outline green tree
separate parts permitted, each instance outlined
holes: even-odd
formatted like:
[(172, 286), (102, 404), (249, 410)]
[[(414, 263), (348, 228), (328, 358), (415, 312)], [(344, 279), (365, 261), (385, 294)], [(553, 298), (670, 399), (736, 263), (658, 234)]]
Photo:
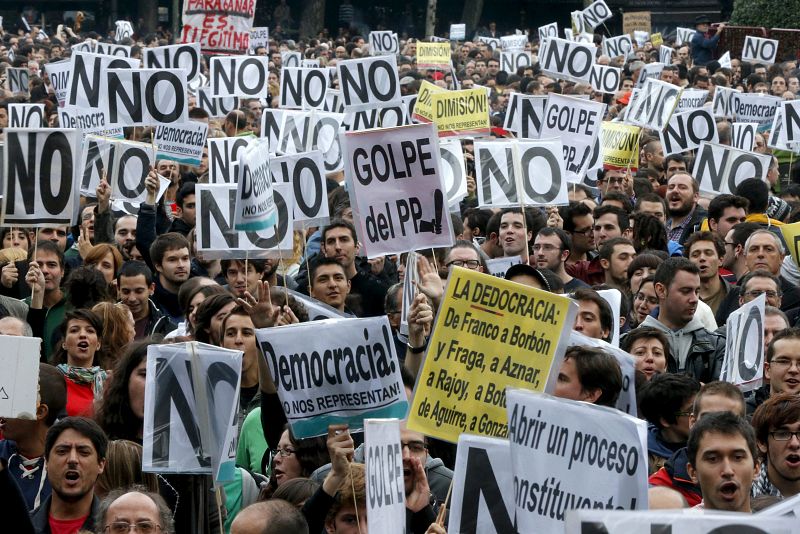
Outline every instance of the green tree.
[(762, 26), (768, 28), (800, 28), (800, 0), (735, 0), (730, 22), (732, 25), (749, 26)]

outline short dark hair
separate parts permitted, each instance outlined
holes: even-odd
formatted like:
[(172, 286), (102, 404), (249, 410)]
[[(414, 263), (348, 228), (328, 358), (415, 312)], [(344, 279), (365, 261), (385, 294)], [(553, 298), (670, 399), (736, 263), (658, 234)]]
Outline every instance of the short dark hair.
[(321, 257), (311, 266), (309, 276), (309, 287), (313, 287), (315, 278), (318, 269), (323, 266), (335, 265), (341, 268), (343, 272), (345, 272), (344, 267), (335, 258), (325, 257)]
[(731, 383), (717, 380), (705, 384), (701, 387), (695, 398), (692, 411), (696, 418), (699, 414), (700, 404), (704, 396), (718, 395), (727, 397), (740, 403), (740, 416), (745, 416), (746, 409), (744, 397), (740, 389)]
[(645, 267), (656, 270), (663, 261), (659, 256), (645, 252), (637, 255), (632, 261), (628, 268), (627, 274), (629, 281), (637, 269)]
[(676, 161), (685, 165), (688, 165), (685, 157), (679, 153), (675, 153), (677, 154), (672, 154), (665, 157), (664, 162), (664, 168), (667, 168), (670, 161)]
[(749, 202), (749, 206), (748, 213), (765, 213), (769, 202), (769, 185), (764, 181), (759, 178), (748, 178), (739, 183), (736, 189), (736, 195), (746, 198)]
[(593, 216), (595, 221), (606, 214), (614, 214), (617, 218), (619, 228), (620, 228), (621, 233), (630, 228), (629, 214), (624, 210), (616, 206), (610, 205), (602, 205), (594, 209)]
[(62, 269), (65, 267), (65, 259), (64, 254), (60, 249), (57, 244), (49, 240), (39, 240), (35, 245), (31, 247), (28, 253), (28, 262), (35, 261), (35, 255), (39, 252), (45, 252), (54, 254), (58, 257), (59, 264)]
[(178, 207), (183, 207), (184, 200), (186, 197), (195, 195), (196, 183), (194, 182), (185, 182), (180, 188), (177, 192), (175, 198), (175, 202)]
[(607, 201), (616, 201), (622, 203), (622, 209), (629, 214), (633, 212), (633, 205), (631, 201), (629, 196), (620, 192), (616, 191), (612, 191), (607, 193), (603, 197), (602, 202), (604, 203)]
[(754, 429), (757, 440), (764, 445), (768, 445), (768, 437), (771, 430), (784, 426), (800, 422), (800, 396), (793, 393), (780, 393), (782, 394), (773, 395), (763, 402), (754, 412), (751, 423)]
[(710, 231), (702, 231), (691, 234), (684, 244), (684, 256), (690, 259), (691, 249), (694, 244), (700, 241), (708, 241), (712, 242), (719, 258), (722, 259), (725, 254), (725, 241), (717, 234)]
[(263, 259), (252, 259), (245, 261), (245, 259), (223, 259), (220, 263), (222, 277), (226, 275), (228, 268), (235, 264), (240, 264), (244, 266), (246, 262), (248, 265), (252, 265), (257, 273), (264, 273), (267, 269), (267, 262)]
[(782, 330), (775, 334), (767, 348), (766, 359), (767, 362), (771, 362), (774, 356), (775, 351), (774, 346), (776, 342), (785, 339), (796, 339), (800, 340), (800, 327), (791, 327), (786, 329)]
[(601, 328), (609, 330), (609, 337), (613, 331), (613, 313), (608, 302), (593, 289), (586, 287), (582, 287), (577, 289), (568, 296), (576, 301), (589, 301), (593, 302), (598, 306), (600, 313)]
[(350, 233), (354, 243), (358, 244), (358, 239), (354, 225), (350, 222), (344, 219), (333, 219), (323, 230), (321, 236), (321, 241), (324, 247), (325, 240), (328, 232), (333, 229), (338, 228), (343, 228), (347, 229)]
[(603, 406), (614, 407), (622, 387), (622, 374), (619, 363), (613, 356), (598, 348), (583, 346), (572, 346), (567, 349), (564, 358), (572, 360), (575, 366), (582, 390), (586, 391), (599, 389), (601, 394), (594, 404)]
[(94, 420), (84, 417), (71, 416), (58, 420), (48, 431), (46, 435), (44, 447), (45, 451), (45, 459), (47, 460), (52, 449), (60, 435), (65, 431), (71, 429), (89, 439), (92, 443), (99, 459), (104, 459), (106, 455), (108, 440), (103, 430)]
[(599, 258), (601, 259), (610, 260), (614, 252), (614, 248), (618, 245), (629, 245), (633, 247), (633, 243), (630, 239), (623, 237), (615, 237), (605, 241), (601, 247), (599, 251)]
[(540, 235), (543, 236), (551, 236), (555, 235), (560, 239), (561, 243), (560, 251), (569, 250), (572, 248), (572, 242), (571, 238), (567, 232), (560, 228), (552, 227), (545, 226), (539, 230), (535, 237)]
[(150, 248), (150, 253), (152, 264), (156, 266), (161, 264), (166, 253), (171, 250), (179, 250), (186, 247), (187, 251), (191, 250), (190, 244), (185, 236), (177, 232), (169, 232), (156, 237)]
[(658, 203), (662, 205), (666, 215), (667, 209), (666, 202), (662, 197), (655, 193), (648, 193), (637, 198), (634, 211), (640, 211), (642, 202)]
[(624, 335), (620, 341), (620, 348), (629, 354), (635, 342), (641, 339), (655, 339), (661, 343), (666, 358), (670, 358), (670, 347), (668, 339), (662, 331), (654, 327), (640, 326), (631, 330)]
[(662, 373), (654, 376), (640, 391), (637, 399), (640, 414), (650, 423), (659, 428), (664, 428), (660, 420), (664, 419), (668, 424), (674, 424), (678, 421), (676, 414), (688, 400), (693, 398), (701, 388), (700, 382), (691, 376), (672, 373)]
[(470, 208), (465, 211), (463, 219), (470, 228), (476, 228), (480, 230), (480, 236), (486, 236), (488, 222), (494, 213), (490, 209)]
[(592, 209), (587, 205), (581, 202), (576, 202), (572, 201), (568, 206), (560, 208), (559, 211), (563, 221), (562, 225), (564, 230), (569, 233), (573, 233), (575, 229), (573, 218), (588, 215), (592, 215)]
[(764, 269), (757, 269), (747, 273), (738, 281), (739, 296), (744, 297), (748, 283), (754, 278), (766, 278), (771, 280), (775, 283), (779, 295), (782, 294), (782, 289), (781, 282), (779, 277)]
[(733, 233), (731, 235), (731, 239), (734, 244), (735, 245), (744, 247), (745, 244), (750, 235), (756, 231), (762, 229), (760, 224), (753, 222), (745, 222), (736, 225), (733, 229)]
[(752, 426), (744, 419), (729, 412), (715, 412), (707, 415), (698, 420), (690, 432), (687, 444), (688, 463), (696, 467), (697, 456), (702, 438), (709, 433), (716, 433), (728, 436), (738, 435), (744, 438), (755, 464), (758, 456), (755, 433)]
[(138, 261), (130, 260), (123, 263), (116, 276), (118, 285), (121, 277), (136, 277), (140, 275), (144, 276), (147, 285), (150, 286), (153, 282), (153, 274), (149, 267), (144, 262)]
[(48, 409), (48, 414), (45, 423), (48, 427), (53, 425), (59, 417), (61, 417), (66, 408), (66, 401), (67, 391), (64, 375), (53, 366), (45, 363), (39, 363), (39, 393), (42, 404), (47, 405)]
[(713, 198), (710, 202), (708, 208), (708, 219), (718, 221), (723, 216), (724, 210), (730, 207), (741, 208), (748, 212), (749, 204), (748, 199), (737, 195), (729, 194), (722, 194)]
[(699, 268), (688, 259), (680, 257), (670, 257), (659, 265), (654, 275), (654, 282), (662, 284), (668, 290), (674, 279), (678, 271), (683, 271), (688, 272), (699, 276)]

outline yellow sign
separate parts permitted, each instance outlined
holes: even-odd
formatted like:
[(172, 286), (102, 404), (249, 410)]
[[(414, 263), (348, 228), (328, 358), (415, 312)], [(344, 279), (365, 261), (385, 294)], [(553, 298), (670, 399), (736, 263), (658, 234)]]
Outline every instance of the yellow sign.
[(623, 33), (633, 35), (633, 31), (643, 31), (650, 35), (651, 29), (651, 12), (647, 11), (639, 11), (637, 12), (627, 12), (623, 14)]
[(800, 222), (797, 223), (785, 224), (779, 227), (783, 235), (786, 244), (796, 265), (800, 265)]
[(548, 384), (554, 385), (578, 307), (568, 298), (463, 268), (453, 268), (418, 380), (407, 428), (454, 443), (463, 432), (503, 438), (507, 436), (505, 387), (512, 386), (542, 392)]
[(476, 88), (456, 91), (437, 92), (432, 95), (433, 121), (437, 126), (437, 130), (440, 136), (459, 135), (474, 135), (488, 133), (490, 128), (488, 96), (484, 88)]
[(640, 127), (607, 121), (602, 123), (600, 134), (600, 146), (604, 169), (630, 169), (636, 172), (639, 162), (639, 145)]
[(423, 81), (420, 87), (416, 102), (414, 106), (413, 114), (414, 118), (428, 123), (433, 122), (433, 102), (432, 97), (434, 93), (443, 92), (448, 91), (427, 81)]
[(655, 33), (650, 35), (650, 40), (652, 44), (654, 47), (658, 47), (662, 45), (664, 41), (661, 33)]
[(417, 68), (426, 68), (449, 69), (451, 62), (451, 46), (449, 42), (443, 42), (429, 43), (419, 42), (417, 45)]

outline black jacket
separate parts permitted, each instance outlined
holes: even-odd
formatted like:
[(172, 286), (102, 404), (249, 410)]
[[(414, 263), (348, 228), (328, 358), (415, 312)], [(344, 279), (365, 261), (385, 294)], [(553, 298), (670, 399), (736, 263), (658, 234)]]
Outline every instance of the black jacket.
[(160, 310), (152, 300), (148, 300), (149, 311), (148, 320), (145, 331), (145, 338), (148, 338), (154, 334), (159, 334), (164, 336), (177, 328), (177, 326), (170, 318), (170, 317)]
[[(49, 513), (52, 496), (46, 499), (38, 509), (31, 513), (31, 520), (36, 534), (50, 534)], [(93, 532), (95, 531), (95, 525), (94, 518), (100, 505), (100, 501), (96, 495), (93, 498), (91, 510), (87, 518), (82, 527), (83, 530), (87, 530)]]

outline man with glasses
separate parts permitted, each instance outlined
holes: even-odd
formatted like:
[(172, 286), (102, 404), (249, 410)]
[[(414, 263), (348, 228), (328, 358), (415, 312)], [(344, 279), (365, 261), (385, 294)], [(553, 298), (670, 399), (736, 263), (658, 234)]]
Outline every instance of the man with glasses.
[(600, 172), (598, 176), (597, 184), (602, 197), (613, 191), (629, 195), (627, 186), (630, 180), (629, 176), (622, 170), (609, 169)]
[(127, 490), (115, 490), (108, 494), (99, 507), (98, 518), (98, 524), (102, 526), (102, 533), (107, 534), (129, 534), (132, 528), (137, 534), (174, 534), (174, 527), (171, 511), (160, 495), (148, 491), (143, 487), (134, 487)]
[(559, 277), (564, 283), (564, 291), (570, 293), (581, 287), (589, 287), (586, 283), (569, 275), (565, 270), (566, 260), (570, 255), (572, 247), (572, 241), (569, 235), (563, 230), (559, 228), (545, 227), (539, 231), (534, 241), (533, 252), (530, 263), (540, 269), (549, 269)]
[[(570, 202), (569, 206), (558, 211), (563, 221), (562, 225), (563, 229), (572, 238), (572, 246), (570, 250), (570, 254), (565, 262), (565, 269), (586, 260), (591, 260), (596, 249), (594, 242), (594, 219), (592, 213), (592, 208), (581, 202)], [(598, 261), (595, 270), (599, 275), (603, 273)]]
[(462, 240), (458, 240), (445, 257), (445, 266), (450, 270), (454, 267), (462, 267), (484, 273), (489, 272), (485, 261), (481, 256), (476, 247), (468, 241)]
[(800, 397), (795, 393), (782, 393), (771, 397), (758, 408), (753, 416), (752, 423), (756, 436), (759, 452), (762, 458), (762, 471), (752, 484), (751, 497), (766, 495), (789, 498), (800, 493)]

